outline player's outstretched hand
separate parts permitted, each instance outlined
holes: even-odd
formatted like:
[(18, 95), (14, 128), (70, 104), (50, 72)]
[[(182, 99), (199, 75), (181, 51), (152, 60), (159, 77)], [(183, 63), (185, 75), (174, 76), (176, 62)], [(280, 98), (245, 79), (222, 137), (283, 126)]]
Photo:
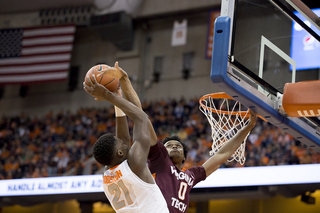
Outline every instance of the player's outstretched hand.
[(91, 95), (98, 101), (107, 100), (108, 95), (112, 95), (112, 93), (107, 89), (103, 86), (97, 82), (95, 75), (93, 73), (92, 78), (94, 80), (91, 80), (88, 76), (87, 79), (87, 83), (83, 82), (83, 87), (86, 92)]
[(101, 71), (100, 72), (98, 75), (99, 76), (108, 74), (106, 75), (108, 75), (115, 78), (120, 79), (124, 76), (127, 76), (127, 74), (123, 69), (118, 66), (118, 62), (115, 62), (115, 63), (114, 67), (108, 67), (108, 68)]

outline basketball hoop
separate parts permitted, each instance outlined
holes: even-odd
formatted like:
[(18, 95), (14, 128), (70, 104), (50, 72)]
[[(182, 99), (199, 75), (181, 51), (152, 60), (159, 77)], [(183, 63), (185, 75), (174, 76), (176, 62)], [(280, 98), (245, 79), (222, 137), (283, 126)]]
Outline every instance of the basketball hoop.
[[(212, 144), (212, 149), (209, 154), (213, 155), (218, 152), (223, 145), (229, 140), (241, 129), (246, 126), (249, 122), (249, 118), (250, 114), (249, 109), (225, 93), (215, 93), (211, 94), (207, 94), (200, 98), (199, 102), (200, 106), (199, 108), (202, 113), (206, 116), (211, 126), (213, 143)], [(240, 146), (231, 156), (228, 160), (229, 163), (234, 160), (238, 162), (242, 165), (244, 164), (246, 159), (245, 154), (245, 150), (246, 140), (250, 132), (248, 134)]]

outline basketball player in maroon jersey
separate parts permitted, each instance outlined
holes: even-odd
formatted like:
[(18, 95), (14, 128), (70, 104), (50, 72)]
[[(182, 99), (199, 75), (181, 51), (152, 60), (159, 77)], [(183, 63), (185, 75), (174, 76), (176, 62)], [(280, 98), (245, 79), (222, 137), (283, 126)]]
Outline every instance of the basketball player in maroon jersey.
[[(189, 205), (189, 194), (191, 189), (199, 182), (203, 180), (219, 168), (222, 164), (228, 160), (231, 155), (235, 152), (247, 135), (255, 125), (256, 119), (256, 114), (250, 110), (250, 121), (248, 125), (242, 129), (231, 139), (213, 156), (200, 166), (194, 166), (184, 171), (182, 170), (187, 151), (183, 143), (178, 136), (173, 136), (165, 138), (162, 142), (158, 141), (151, 122), (149, 120), (149, 128), (151, 139), (150, 145), (151, 145), (148, 157), (148, 166), (167, 203), (170, 213), (186, 213)], [(126, 72), (119, 67), (117, 61), (115, 66), (108, 69), (103, 72), (113, 76), (119, 79), (122, 89), (124, 95), (128, 101), (141, 108), (141, 104), (138, 96), (133, 88)]]

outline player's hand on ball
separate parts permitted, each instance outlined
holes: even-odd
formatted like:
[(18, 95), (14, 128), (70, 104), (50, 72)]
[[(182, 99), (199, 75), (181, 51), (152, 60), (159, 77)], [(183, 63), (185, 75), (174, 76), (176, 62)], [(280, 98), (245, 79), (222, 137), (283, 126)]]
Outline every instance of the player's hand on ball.
[(124, 76), (127, 76), (127, 74), (123, 69), (118, 66), (118, 62), (115, 62), (115, 63), (114, 67), (109, 67), (99, 72), (98, 76), (106, 75), (107, 74), (112, 77), (115, 78), (120, 79)]
[(96, 98), (95, 99), (95, 100), (100, 101), (105, 100), (107, 95), (112, 93), (102, 85), (98, 83), (97, 82), (95, 75), (93, 73), (92, 77), (92, 81), (88, 75), (86, 81), (88, 83), (83, 82), (83, 87), (86, 92)]

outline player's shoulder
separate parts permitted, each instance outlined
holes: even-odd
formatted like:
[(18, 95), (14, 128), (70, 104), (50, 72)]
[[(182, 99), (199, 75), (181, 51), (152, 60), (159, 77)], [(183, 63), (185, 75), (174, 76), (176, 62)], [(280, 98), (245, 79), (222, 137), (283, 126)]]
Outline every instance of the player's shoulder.
[(205, 171), (204, 167), (200, 165), (196, 166), (193, 166), (189, 168), (183, 168), (182, 171), (184, 171), (186, 173), (200, 174), (198, 173), (201, 172)]
[(166, 149), (162, 142), (158, 140), (158, 141), (155, 145), (151, 146), (150, 145), (149, 155), (150, 153), (152, 154), (159, 153), (157, 152), (167, 153)]

